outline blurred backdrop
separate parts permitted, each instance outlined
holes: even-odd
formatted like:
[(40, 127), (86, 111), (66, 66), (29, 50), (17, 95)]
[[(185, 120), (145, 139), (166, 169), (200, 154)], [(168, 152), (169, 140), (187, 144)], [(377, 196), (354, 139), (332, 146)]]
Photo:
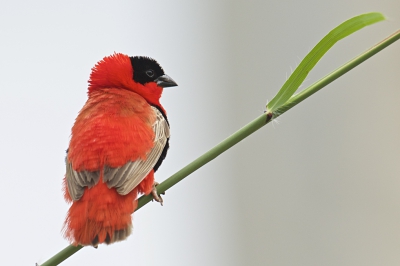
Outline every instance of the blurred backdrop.
[[(99, 60), (115, 51), (131, 55), (145, 55), (155, 58), (180, 87), (165, 89), (162, 102), (168, 113), (172, 135), (170, 152), (155, 179), (162, 181), (260, 114), (299, 62), (328, 31), (350, 17), (370, 11), (382, 11), (389, 20), (366, 28), (335, 45), (310, 74), (302, 88), (307, 86), (400, 28), (400, 2), (395, 0), (279, 1), (63, 1), (3, 1), (0, 10), (0, 91), (0, 158), (1, 178), (0, 195), (2, 219), (1, 260), (3, 265), (32, 265), (42, 263), (68, 245), (60, 232), (68, 206), (62, 198), (61, 184), (65, 169), (64, 158), (74, 120), (86, 99), (87, 82), (91, 68)], [(127, 241), (109, 246), (83, 249), (61, 265), (383, 265), (400, 265), (400, 123), (398, 117), (400, 110), (400, 43), (395, 43), (279, 118), (277, 123), (270, 124), (193, 174), (166, 193), (164, 208), (153, 202), (134, 214), (134, 233)]]

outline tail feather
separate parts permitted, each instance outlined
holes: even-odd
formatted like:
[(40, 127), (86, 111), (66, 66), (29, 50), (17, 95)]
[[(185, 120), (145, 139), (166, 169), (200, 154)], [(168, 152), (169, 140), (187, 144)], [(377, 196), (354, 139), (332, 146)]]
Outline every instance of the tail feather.
[(136, 188), (128, 194), (123, 196), (118, 194), (114, 188), (109, 189), (106, 184), (100, 181), (99, 183), (90, 189), (86, 188), (84, 194), (80, 200), (73, 203), (68, 212), (64, 225), (64, 236), (75, 245), (91, 245), (96, 246), (102, 243), (110, 244), (114, 242), (121, 241), (127, 238), (132, 233), (132, 220), (131, 215), (137, 207), (137, 190)]

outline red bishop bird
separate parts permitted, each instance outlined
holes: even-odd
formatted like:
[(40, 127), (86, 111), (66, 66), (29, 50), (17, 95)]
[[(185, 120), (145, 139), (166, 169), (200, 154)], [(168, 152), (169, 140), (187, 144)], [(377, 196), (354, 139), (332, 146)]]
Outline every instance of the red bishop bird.
[(137, 207), (137, 198), (140, 193), (147, 194), (152, 193), (155, 199), (162, 203), (155, 186), (154, 175), (166, 156), (169, 145), (170, 131), (166, 113), (159, 100), (165, 87), (177, 86), (173, 79), (167, 76), (159, 64), (151, 58), (138, 56), (132, 57), (116, 53), (98, 62), (92, 69), (88, 90), (88, 99), (77, 117), (71, 132), (71, 138), (66, 158), (66, 174), (64, 180), (64, 196), (67, 202), (72, 203), (67, 215), (64, 226), (64, 235), (74, 245), (97, 245), (103, 243), (109, 244), (126, 239), (132, 231), (132, 220), (131, 215)]

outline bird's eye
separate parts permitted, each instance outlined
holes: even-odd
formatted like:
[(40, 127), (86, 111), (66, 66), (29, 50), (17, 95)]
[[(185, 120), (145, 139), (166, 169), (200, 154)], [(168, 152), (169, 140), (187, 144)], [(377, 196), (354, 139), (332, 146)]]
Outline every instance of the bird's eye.
[(153, 77), (154, 76), (154, 72), (151, 68), (150, 70), (148, 70), (145, 72), (148, 77)]

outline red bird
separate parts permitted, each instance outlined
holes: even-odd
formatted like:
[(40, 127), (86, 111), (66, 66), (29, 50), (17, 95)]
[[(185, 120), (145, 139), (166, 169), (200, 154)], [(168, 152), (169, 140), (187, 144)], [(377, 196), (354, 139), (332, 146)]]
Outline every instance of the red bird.
[(67, 202), (72, 203), (64, 224), (64, 236), (75, 245), (89, 245), (96, 246), (101, 243), (109, 244), (126, 239), (130, 235), (132, 228), (131, 215), (137, 207), (137, 193), (152, 194), (156, 200), (162, 202), (155, 188), (154, 173), (159, 167), (166, 156), (169, 145), (170, 132), (166, 113), (159, 100), (165, 87), (177, 86), (156, 61), (147, 57), (129, 57), (123, 54), (116, 53), (104, 58), (93, 67), (89, 82), (88, 99), (78, 116), (72, 129), (71, 138), (66, 159), (66, 174), (64, 180), (64, 196)]

